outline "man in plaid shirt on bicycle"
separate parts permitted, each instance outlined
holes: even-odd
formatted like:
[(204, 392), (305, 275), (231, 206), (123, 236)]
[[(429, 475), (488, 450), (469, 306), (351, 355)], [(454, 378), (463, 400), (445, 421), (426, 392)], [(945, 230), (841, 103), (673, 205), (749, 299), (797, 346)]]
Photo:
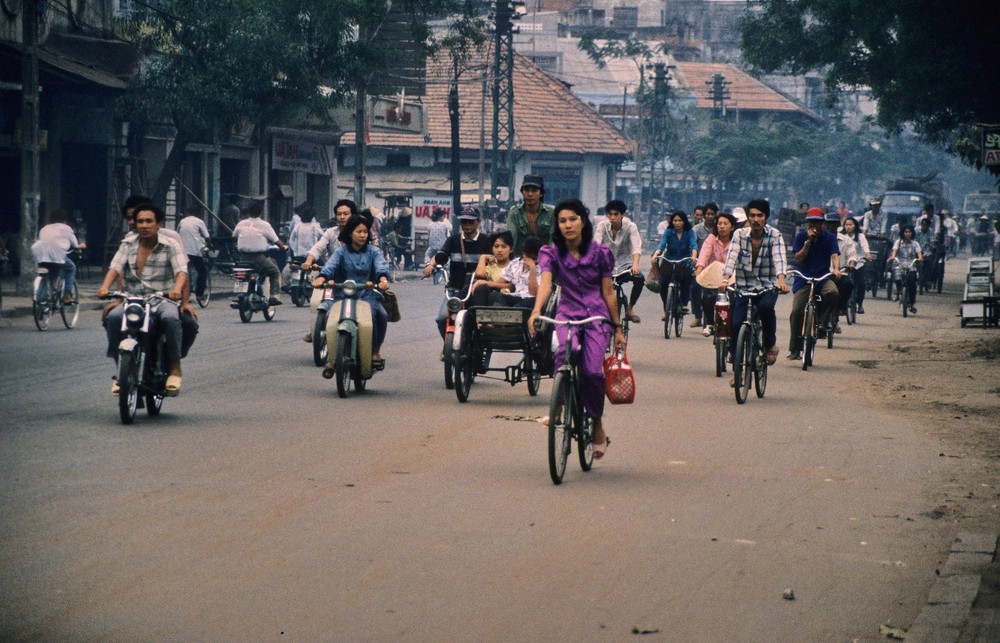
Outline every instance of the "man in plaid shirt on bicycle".
[[(745, 208), (748, 220), (748, 226), (735, 230), (723, 271), (723, 282), (720, 289), (733, 285), (740, 290), (771, 288), (775, 289), (760, 297), (757, 305), (763, 332), (768, 364), (774, 364), (779, 351), (776, 342), (776, 317), (774, 309), (779, 292), (786, 293), (790, 291), (784, 280), (787, 268), (785, 244), (778, 229), (766, 224), (770, 211), (769, 203), (761, 198), (749, 202)], [(745, 320), (747, 313), (747, 301), (741, 297), (736, 297), (732, 309), (731, 327), (735, 332)], [(730, 356), (735, 359), (735, 342), (730, 342)]]

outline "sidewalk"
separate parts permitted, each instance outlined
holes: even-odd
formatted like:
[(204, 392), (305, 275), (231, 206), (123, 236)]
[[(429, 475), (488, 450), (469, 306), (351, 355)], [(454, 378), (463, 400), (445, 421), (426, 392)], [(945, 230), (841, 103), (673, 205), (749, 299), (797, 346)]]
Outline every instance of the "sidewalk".
[[(6, 275), (0, 278), (0, 286), (2, 286), (2, 318), (9, 318), (32, 315), (32, 299), (30, 294), (16, 294), (16, 276)], [(80, 305), (82, 310), (98, 309), (103, 308), (104, 304), (93, 295), (102, 282), (104, 272), (98, 273), (97, 269), (92, 268), (88, 276), (86, 269), (80, 270), (77, 279)]]

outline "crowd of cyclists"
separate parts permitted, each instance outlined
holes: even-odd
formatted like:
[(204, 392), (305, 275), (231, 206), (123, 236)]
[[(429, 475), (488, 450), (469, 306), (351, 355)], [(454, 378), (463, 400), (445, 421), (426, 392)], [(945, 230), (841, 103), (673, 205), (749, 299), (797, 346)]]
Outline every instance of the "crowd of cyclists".
[[(447, 267), (446, 294), (468, 298), (470, 306), (510, 306), (530, 309), (529, 334), (556, 285), (561, 291), (556, 319), (602, 318), (581, 330), (584, 406), (594, 422), (594, 455), (601, 458), (610, 443), (603, 426), (604, 359), (609, 348), (626, 349), (614, 284), (633, 283), (622, 313), (631, 324), (642, 322), (635, 308), (647, 282), (679, 283), (681, 309), (705, 338), (715, 334), (714, 303), (725, 289), (766, 291), (754, 302), (761, 323), (767, 364), (778, 358), (776, 304), (779, 294), (793, 292), (787, 358), (801, 358), (803, 313), (810, 279), (819, 295), (819, 333), (841, 333), (840, 320), (851, 300), (860, 315), (871, 280), (891, 279), (909, 312), (916, 313), (915, 288), (904, 280), (925, 279), (925, 273), (906, 269), (949, 247), (948, 226), (934, 216), (930, 204), (915, 226), (909, 221), (887, 222), (875, 199), (861, 218), (843, 209), (800, 208), (805, 216), (788, 245), (771, 219), (771, 205), (761, 198), (723, 212), (713, 201), (694, 207), (690, 218), (685, 210), (671, 210), (661, 224), (647, 277), (641, 265), (643, 242), (637, 226), (627, 215), (627, 205), (618, 199), (607, 202), (599, 219), (577, 198), (547, 205), (542, 176), (526, 175), (521, 186), (522, 202), (509, 209), (505, 228), (488, 235), (481, 230), (482, 211), (468, 206), (457, 215), (460, 230), (453, 235), (444, 215), (436, 211), (422, 271), (425, 277), (438, 276), (439, 268)], [(377, 328), (373, 357), (384, 367), (379, 351), (388, 330), (379, 292), (389, 287), (391, 262), (397, 259), (407, 268), (419, 269), (411, 251), (400, 252), (399, 221), (412, 215), (405, 211), (390, 225), (397, 238), (384, 234), (386, 219), (369, 209), (360, 210), (352, 200), (342, 199), (334, 205), (335, 225), (324, 231), (308, 204), (298, 207), (285, 244), (262, 217), (263, 201), (250, 201), (232, 231), (239, 257), (270, 279), (270, 305), (281, 304), (281, 271), (269, 253), (276, 247), (300, 259), (303, 270), (323, 265), (314, 285), (351, 278), (377, 284), (369, 294)], [(156, 307), (153, 312), (170, 338), (168, 395), (177, 395), (181, 385), (180, 361), (197, 335), (197, 314), (188, 302), (194, 271), (196, 295), (204, 288), (205, 265), (201, 257), (213, 242), (197, 208), (188, 209), (176, 232), (165, 228), (163, 210), (139, 194), (123, 203), (122, 214), (128, 229), (97, 295), (106, 298), (116, 284), (133, 294), (164, 293), (181, 305)], [(61, 212), (54, 212), (34, 247), (37, 262), (64, 267), (71, 286), (74, 272), (68, 253), (79, 245)], [(122, 313), (120, 305), (112, 304), (103, 311), (111, 358)], [(738, 328), (747, 315), (746, 302), (736, 297), (729, 328)], [(554, 369), (564, 360), (566, 327), (560, 327)], [(445, 297), (435, 321), (443, 338), (447, 311)], [(309, 306), (315, 317), (322, 291), (315, 289)], [(882, 275), (873, 269), (880, 251), (886, 267)], [(303, 340), (313, 342), (313, 319)], [(873, 239), (885, 246), (876, 251)]]

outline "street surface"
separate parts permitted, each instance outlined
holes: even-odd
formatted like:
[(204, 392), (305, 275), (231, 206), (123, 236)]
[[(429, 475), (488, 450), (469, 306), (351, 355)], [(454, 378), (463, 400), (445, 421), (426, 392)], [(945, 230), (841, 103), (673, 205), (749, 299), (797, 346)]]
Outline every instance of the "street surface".
[(303, 342), (309, 309), (281, 305), (273, 322), (242, 323), (223, 298), (201, 312), (201, 335), (185, 364), (182, 394), (165, 401), (161, 417), (140, 416), (132, 427), (120, 424), (97, 310), (86, 305), (78, 329), (37, 332), (29, 314), (0, 319), (0, 499), (3, 509), (0, 636), (9, 639), (128, 640), (623, 640), (638, 632), (661, 641), (879, 640), (881, 623), (905, 628), (916, 619), (955, 534), (949, 525), (928, 515), (953, 466), (911, 421), (865, 406), (857, 364), (895, 340), (957, 323), (958, 276), (952, 275), (949, 294), (922, 297), (916, 318), (903, 319), (896, 304), (870, 299), (858, 326), (845, 328), (832, 351), (821, 346), (809, 373), (786, 360), (790, 295), (778, 302), (780, 360), (770, 371), (766, 397), (737, 406), (727, 378), (715, 378), (711, 340), (686, 327), (683, 337), (663, 340), (656, 294), (644, 292), (628, 348), (639, 386), (635, 405), (607, 408), (605, 422), (613, 443), (606, 457), (584, 474), (572, 454), (564, 484), (553, 486), (546, 467), (546, 429), (533, 419), (546, 414), (551, 379), (533, 399), (525, 386), (477, 379), (465, 405), (444, 387), (434, 317), (443, 291), (428, 280), (397, 284), (404, 321), (391, 325), (383, 351), (388, 368), (368, 383), (368, 391), (343, 400), (312, 363), (311, 347)]

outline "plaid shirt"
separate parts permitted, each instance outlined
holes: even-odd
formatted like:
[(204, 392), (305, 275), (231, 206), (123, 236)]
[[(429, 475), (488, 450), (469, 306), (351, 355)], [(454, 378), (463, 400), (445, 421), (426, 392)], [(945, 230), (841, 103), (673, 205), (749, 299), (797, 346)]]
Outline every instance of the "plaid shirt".
[(176, 275), (181, 272), (188, 273), (187, 256), (179, 244), (160, 235), (159, 242), (146, 259), (141, 276), (136, 276), (135, 269), (139, 243), (139, 235), (128, 235), (121, 243), (117, 252), (111, 262), (110, 267), (124, 276), (125, 290), (132, 294), (149, 294), (160, 291), (166, 293), (173, 289)]
[(724, 275), (734, 275), (736, 288), (745, 289), (777, 287), (777, 275), (784, 275), (787, 269), (785, 245), (778, 230), (765, 224), (756, 264), (752, 264), (752, 247), (749, 227), (736, 230), (725, 262)]

